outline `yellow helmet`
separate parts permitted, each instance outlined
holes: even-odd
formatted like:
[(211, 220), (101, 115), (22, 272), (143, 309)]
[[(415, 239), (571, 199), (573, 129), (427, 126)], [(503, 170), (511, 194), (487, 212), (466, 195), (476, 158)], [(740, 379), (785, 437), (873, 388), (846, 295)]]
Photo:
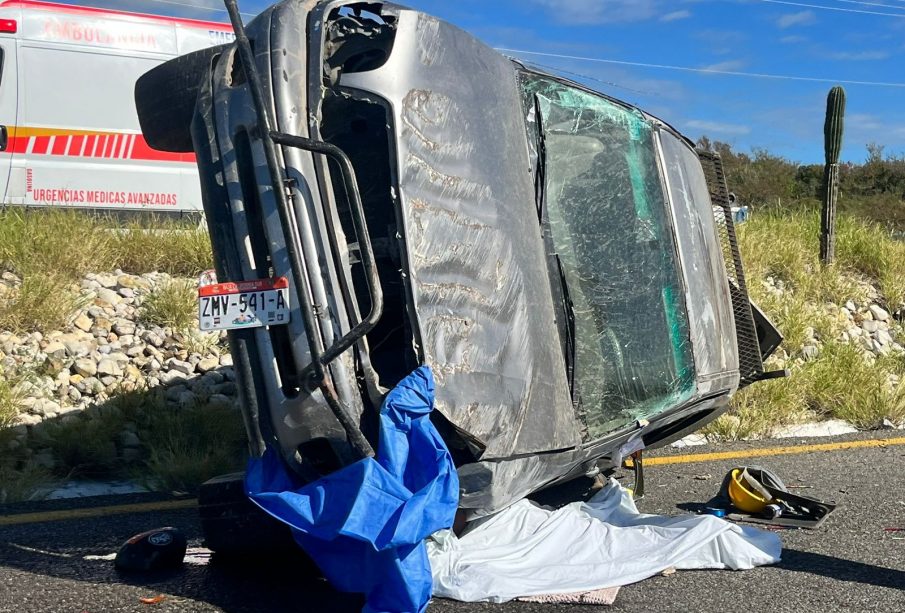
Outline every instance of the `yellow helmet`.
[(728, 486), (728, 495), (733, 505), (740, 510), (748, 513), (757, 514), (762, 513), (768, 504), (773, 503), (773, 497), (767, 489), (744, 468), (736, 468), (731, 470)]
[(725, 476), (718, 495), (708, 503), (712, 507), (721, 509), (734, 508), (738, 514), (727, 516), (731, 519), (740, 519), (739, 513), (744, 515), (744, 521), (749, 521), (812, 528), (819, 526), (823, 520), (835, 507), (835, 503), (821, 501), (789, 492), (778, 475), (765, 468), (757, 466), (741, 466), (731, 469)]

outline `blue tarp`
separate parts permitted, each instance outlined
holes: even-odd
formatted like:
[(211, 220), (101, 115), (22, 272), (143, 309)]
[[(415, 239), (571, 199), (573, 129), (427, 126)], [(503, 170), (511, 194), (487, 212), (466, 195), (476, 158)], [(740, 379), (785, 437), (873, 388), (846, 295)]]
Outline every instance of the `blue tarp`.
[(458, 478), (448, 450), (429, 418), (434, 402), (434, 382), (430, 367), (422, 366), (400, 382), (387, 396), (381, 409), (379, 446), (376, 459), (363, 459), (308, 485), (300, 485), (288, 471), (276, 451), (268, 450), (262, 458), (250, 460), (246, 477), (246, 493), (263, 510), (292, 527), (296, 540), (317, 564), (334, 587), (342, 591), (366, 593), (367, 601), (363, 611), (367, 613), (419, 613), (425, 610), (431, 595), (431, 570), (423, 540), (433, 533), (452, 525), (458, 502)]

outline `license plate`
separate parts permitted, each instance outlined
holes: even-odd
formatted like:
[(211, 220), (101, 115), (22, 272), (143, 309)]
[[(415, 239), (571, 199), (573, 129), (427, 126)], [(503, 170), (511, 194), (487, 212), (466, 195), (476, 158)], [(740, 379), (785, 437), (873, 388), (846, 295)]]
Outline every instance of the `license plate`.
[(198, 290), (199, 326), (204, 331), (260, 327), (267, 325), (276, 325), (287, 324), (290, 318), (288, 288), (288, 281), (284, 276), (279, 278), (248, 281), (218, 283), (201, 286)]

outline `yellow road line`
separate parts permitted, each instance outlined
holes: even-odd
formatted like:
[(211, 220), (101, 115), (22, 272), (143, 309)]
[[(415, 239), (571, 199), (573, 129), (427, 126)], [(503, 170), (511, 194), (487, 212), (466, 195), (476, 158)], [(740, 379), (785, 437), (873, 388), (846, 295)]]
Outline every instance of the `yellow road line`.
[(0, 516), (0, 526), (59, 521), (59, 520), (93, 518), (121, 514), (175, 510), (190, 508), (197, 506), (197, 499), (181, 499), (151, 502), (83, 508), (49, 511)]
[(669, 465), (735, 459), (810, 453), (825, 451), (836, 451), (852, 449), (884, 447), (899, 445), (905, 445), (905, 437), (896, 438), (860, 440), (852, 441), (805, 445), (762, 448), (755, 448), (743, 450), (645, 458), (644, 466)]
[[(866, 448), (872, 448), (905, 445), (905, 436), (896, 438), (875, 439), (793, 446), (773, 447), (731, 451), (644, 458), (645, 466), (658, 466), (771, 456), (800, 454)], [(152, 502), (39, 512), (0, 516), (0, 526), (58, 521), (63, 520), (92, 518), (120, 514), (186, 509), (197, 506), (197, 498)]]

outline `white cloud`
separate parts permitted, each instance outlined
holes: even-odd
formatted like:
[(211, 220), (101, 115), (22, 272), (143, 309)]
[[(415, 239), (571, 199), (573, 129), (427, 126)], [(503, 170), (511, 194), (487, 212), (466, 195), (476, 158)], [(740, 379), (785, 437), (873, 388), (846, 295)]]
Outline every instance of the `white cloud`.
[(533, 0), (533, 2), (546, 8), (555, 20), (562, 23), (577, 24), (591, 24), (638, 21), (652, 18), (658, 14), (656, 8), (657, 0)]
[(780, 38), (780, 42), (784, 44), (795, 44), (807, 42), (808, 38), (804, 36), (796, 35), (783, 36), (785, 37)]
[(718, 122), (703, 120), (690, 120), (684, 123), (688, 129), (700, 130), (703, 133), (711, 133), (729, 135), (748, 135), (751, 131), (751, 127), (744, 125)]
[(865, 113), (853, 113), (845, 118), (846, 127), (851, 130), (860, 131), (879, 131), (884, 129), (884, 125), (880, 118), (874, 115)]
[(745, 66), (745, 63), (741, 60), (729, 60), (700, 67), (704, 70), (719, 71), (735, 71), (739, 70)]
[(862, 51), (860, 52), (836, 52), (829, 55), (830, 58), (835, 60), (852, 61), (872, 61), (883, 60), (889, 58), (890, 54), (884, 51)]
[(664, 22), (669, 22), (686, 19), (692, 16), (691, 11), (687, 10), (680, 10), (668, 13), (660, 17), (659, 21)]
[(801, 25), (801, 26), (813, 24), (816, 20), (816, 16), (814, 12), (810, 10), (805, 10), (799, 12), (786, 14), (780, 17), (777, 21), (777, 26), (782, 29), (785, 29), (794, 26)]

